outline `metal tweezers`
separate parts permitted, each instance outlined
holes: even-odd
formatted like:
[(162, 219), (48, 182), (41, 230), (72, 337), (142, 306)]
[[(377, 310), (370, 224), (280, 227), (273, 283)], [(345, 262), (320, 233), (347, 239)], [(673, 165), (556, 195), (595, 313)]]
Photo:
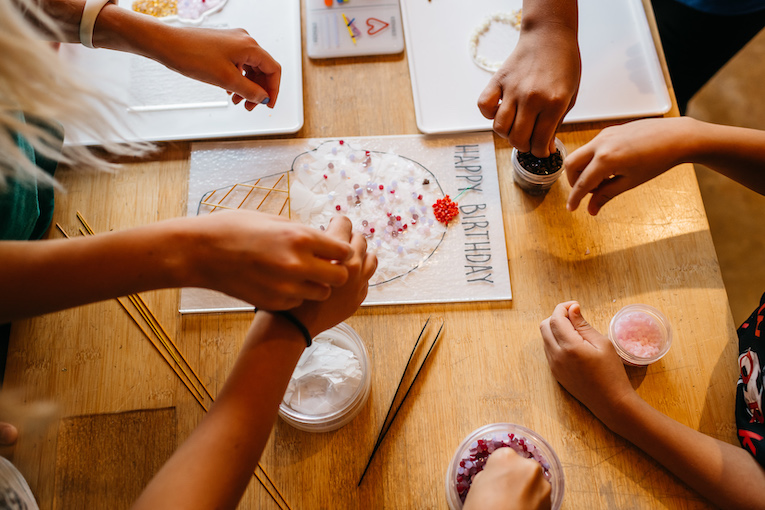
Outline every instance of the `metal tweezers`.
[(391, 412), (402, 388), (403, 383), (418, 347), (430, 321), (431, 317), (429, 316), (422, 329), (412, 350), (387, 413), (376, 441), (375, 445), (357, 486), (360, 486), (371, 464), (375, 454), (380, 446), (397, 415), (404, 403), (435, 346), (445, 325), (443, 319), (436, 335), (419, 367), (398, 406), (391, 418)]

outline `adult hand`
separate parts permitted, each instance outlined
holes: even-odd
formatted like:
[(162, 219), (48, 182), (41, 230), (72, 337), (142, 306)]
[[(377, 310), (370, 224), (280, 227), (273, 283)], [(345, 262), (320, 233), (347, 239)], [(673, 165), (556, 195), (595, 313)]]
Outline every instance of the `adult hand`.
[(551, 23), (523, 29), (518, 45), (491, 79), (478, 100), (478, 107), (485, 118), (494, 119), (493, 128), (498, 135), (506, 139), (521, 152), (531, 152), (538, 157), (548, 157), (555, 149), (555, 134), (565, 115), (574, 105), (578, 91), (581, 72), (581, 62), (576, 35), (576, 30)]
[(498, 449), (490, 455), (484, 468), (474, 479), (463, 507), (466, 510), (488, 509), (493, 510), (539, 510), (551, 508), (551, 484), (545, 480), (541, 466), (535, 460), (521, 458), (512, 448), (507, 447)]
[(686, 153), (694, 145), (693, 119), (680, 118), (645, 119), (607, 128), (602, 131), (591, 141), (568, 155), (565, 162), (567, 175), (572, 188), (567, 203), (567, 208), (572, 211), (576, 209), (586, 194), (592, 193), (588, 206), (588, 213), (596, 215), (604, 205), (614, 197), (651, 179), (682, 162)]
[(356, 249), (345, 239), (273, 215), (243, 210), (222, 212), (183, 220), (183, 227), (188, 230), (192, 246), (178, 250), (177, 256), (188, 257), (194, 262), (184, 268), (187, 273), (179, 281), (191, 280), (192, 286), (203, 287), (221, 291), (264, 309), (277, 310), (293, 308), (306, 300), (324, 300), (330, 296), (331, 288), (344, 285), (349, 277), (349, 270), (345, 263)]
[(592, 327), (582, 316), (579, 303), (572, 301), (557, 305), (552, 315), (541, 323), (540, 328), (544, 342), (545, 353), (553, 375), (563, 387), (604, 422), (609, 423), (609, 413), (614, 413), (625, 399), (636, 394), (630, 383), (621, 360), (608, 339)]
[(171, 27), (159, 48), (154, 48), (155, 53), (150, 56), (172, 69), (191, 78), (222, 87), (232, 95), (233, 103), (238, 104), (244, 99), (246, 109), (250, 111), (259, 104), (267, 104), (270, 109), (275, 106), (279, 90), (281, 74), (281, 67), (244, 29), (214, 29), (187, 27)]
[(356, 233), (352, 233), (352, 225), (349, 219), (343, 216), (336, 216), (331, 222), (327, 230), (327, 237), (333, 238), (340, 242), (350, 242), (354, 254), (344, 263), (348, 273), (348, 279), (344, 285), (336, 286), (332, 290), (331, 296), (324, 301), (313, 301), (307, 300), (300, 306), (292, 310), (293, 314), (302, 322), (313, 336), (334, 326), (353, 314), (358, 308), (366, 297), (368, 289), (368, 281), (374, 273), (377, 267), (377, 259), (373, 252), (366, 252), (367, 244), (363, 235)]

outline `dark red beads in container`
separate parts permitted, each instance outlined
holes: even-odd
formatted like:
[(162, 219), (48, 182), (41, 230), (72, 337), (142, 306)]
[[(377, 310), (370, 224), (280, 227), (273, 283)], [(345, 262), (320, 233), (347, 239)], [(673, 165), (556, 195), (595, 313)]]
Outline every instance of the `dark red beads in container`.
[(546, 194), (564, 170), (564, 160), (567, 154), (566, 149), (562, 142), (556, 138), (555, 142), (557, 151), (546, 158), (538, 158), (530, 153), (522, 153), (514, 148), (512, 152), (513, 177), (516, 184), (530, 195), (541, 195)]
[(457, 449), (446, 473), (446, 495), (450, 510), (460, 510), (470, 489), (474, 477), (483, 470), (490, 455), (498, 449), (507, 447), (511, 448), (522, 457), (531, 458), (538, 461), (544, 472), (544, 477), (551, 483), (552, 489), (551, 493), (552, 509), (556, 510), (560, 508), (563, 497), (564, 487), (563, 469), (557, 456), (549, 444), (535, 432), (518, 425), (507, 423), (495, 423), (478, 428), (465, 438)]

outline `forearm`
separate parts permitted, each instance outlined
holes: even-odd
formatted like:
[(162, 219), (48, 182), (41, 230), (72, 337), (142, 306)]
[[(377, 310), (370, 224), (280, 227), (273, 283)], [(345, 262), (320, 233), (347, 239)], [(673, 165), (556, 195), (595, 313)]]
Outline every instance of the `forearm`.
[(59, 240), (0, 242), (0, 280), (3, 291), (0, 296), (0, 322), (58, 310), (97, 301), (149, 290), (195, 284), (190, 258), (194, 253), (193, 249), (194, 242), (189, 233), (183, 229), (183, 220), (171, 220), (139, 228), (91, 236)]
[(705, 165), (751, 189), (761, 194), (765, 194), (765, 131), (706, 123), (699, 121), (691, 120), (695, 143), (688, 160), (697, 163)]
[(729, 509), (739, 508), (746, 509), (759, 508), (762, 504), (760, 495), (765, 491), (765, 472), (750, 454), (742, 448), (710, 437), (677, 422), (651, 407), (636, 394), (630, 397), (614, 412), (602, 412), (599, 417), (613, 431), (631, 442), (659, 462), (679, 478), (717, 506)]
[(523, 0), (521, 33), (540, 29), (549, 31), (553, 31), (566, 34), (568, 37), (573, 36), (575, 41), (578, 31), (578, 13), (577, 0)]
[[(106, 4), (96, 19), (93, 36), (94, 47), (104, 48), (134, 53), (156, 59), (160, 57), (157, 53), (165, 46), (157, 42), (167, 37), (176, 29), (150, 16), (132, 11), (113, 4)], [(85, 0), (42, 0), (41, 5), (44, 11), (55, 20), (60, 27), (63, 38), (62, 42), (75, 43), (79, 42), (79, 27), (85, 4)]]
[(266, 312), (258, 312), (232, 372), (210, 411), (191, 435), (164, 466), (147, 487), (133, 508), (182, 508), (186, 509), (235, 508), (250, 480), (269, 437), (282, 398), (295, 365), (305, 347), (305, 341), (296, 328), (285, 320)]

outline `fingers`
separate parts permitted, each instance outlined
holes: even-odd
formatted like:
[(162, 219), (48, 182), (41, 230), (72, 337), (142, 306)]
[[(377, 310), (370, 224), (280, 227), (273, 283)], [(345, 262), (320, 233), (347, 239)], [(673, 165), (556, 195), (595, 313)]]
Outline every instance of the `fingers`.
[(362, 266), (362, 276), (368, 280), (372, 277), (376, 270), (378, 265), (378, 261), (375, 253), (371, 252), (367, 252), (365, 256), (364, 262)]
[(495, 118), (500, 107), (500, 100), (502, 96), (502, 90), (500, 85), (492, 78), (479, 97), (477, 105), (482, 115), (488, 119), (493, 119)]
[(322, 301), (326, 300), (331, 295), (332, 287), (329, 285), (309, 281), (303, 282), (296, 285), (293, 292), (294, 296), (288, 299), (299, 299), (300, 302), (292, 306), (298, 306), (303, 300)]
[(267, 94), (268, 102), (262, 104), (268, 104), (269, 108), (273, 108), (277, 100), (280, 86), (281, 74), (281, 67), (276, 60), (273, 59), (270, 54), (258, 46), (256, 50), (250, 51), (245, 55), (244, 63), (244, 69), (247, 70), (246, 77), (251, 81), (258, 84)]
[(544, 158), (548, 157), (557, 150), (555, 146), (555, 134), (562, 117), (561, 112), (555, 111), (542, 111), (537, 118), (530, 143), (531, 151), (533, 155), (540, 158)]
[(582, 339), (574, 327), (569, 318), (568, 308), (576, 302), (570, 301), (556, 306), (549, 320), (550, 331), (556, 342), (561, 347), (569, 347), (581, 343)]
[(337, 215), (332, 218), (325, 232), (327, 236), (333, 239), (348, 243), (352, 237), (352, 224), (349, 218), (343, 215)]
[(550, 316), (540, 323), (540, 332), (542, 336), (545, 349), (545, 353), (549, 363), (551, 361), (550, 356), (558, 352), (560, 348), (551, 329), (550, 322)]
[(515, 113), (515, 118), (513, 122), (512, 127), (508, 135), (508, 141), (521, 152), (531, 152), (531, 139), (538, 112), (524, 105), (519, 104)]
[(601, 347), (606, 344), (610, 345), (610, 340), (589, 324), (581, 313), (581, 311), (579, 303), (573, 303), (568, 310), (569, 320), (574, 328), (584, 340), (596, 347)]
[(238, 68), (235, 72), (236, 76), (232, 77), (229, 88), (233, 92), (232, 101), (237, 105), (243, 98), (253, 105), (252, 108), (258, 104), (269, 104), (270, 100), (269, 93), (258, 83), (249, 78), (252, 73), (252, 71), (246, 67), (242, 68)]
[(356, 266), (357, 266), (359, 271), (362, 269), (364, 260), (366, 255), (367, 243), (366, 239), (363, 235), (358, 233), (353, 233), (351, 240), (351, 246), (353, 250), (353, 254), (351, 262)]
[(597, 215), (605, 204), (615, 197), (635, 186), (630, 181), (622, 176), (613, 176), (608, 179), (603, 181), (593, 192), (592, 196), (588, 205), (588, 211), (592, 216)]
[(493, 130), (501, 137), (509, 140), (510, 134), (512, 131), (516, 121), (517, 105), (515, 101), (507, 97), (500, 105), (493, 122)]
[(18, 432), (17, 428), (13, 425), (9, 423), (4, 422), (0, 422), (0, 446), (10, 446), (16, 443), (18, 436)]
[(500, 465), (512, 464), (518, 460), (520, 460), (518, 454), (511, 448), (499, 448), (489, 456), (484, 469), (489, 469), (495, 466)]
[[(329, 228), (327, 231), (331, 235), (318, 235), (316, 241), (314, 248), (314, 255), (323, 259), (332, 260), (336, 260), (342, 263), (348, 261), (353, 255), (353, 249), (347, 240), (343, 240), (344, 234), (341, 233), (336, 236), (331, 234)], [(332, 228), (334, 222), (330, 222), (330, 228)]]
[(316, 258), (313, 264), (308, 264), (300, 271), (308, 281), (325, 286), (338, 287), (344, 285), (347, 281), (349, 277), (349, 269), (346, 261), (343, 263), (335, 263), (329, 260)]
[(570, 321), (575, 329), (580, 332), (587, 331), (593, 327), (584, 319), (581, 313), (580, 303), (574, 302), (569, 306), (568, 311), (568, 316)]
[(246, 109), (250, 111), (258, 105), (263, 104), (273, 109), (278, 96), (281, 76), (281, 65), (251, 37), (244, 30), (237, 29), (218, 32), (223, 38), (221, 44), (235, 68), (225, 81), (227, 90), (231, 93), (234, 104), (238, 104), (244, 100)]
[[(597, 179), (590, 170), (589, 167), (594, 157), (594, 153), (588, 144), (569, 154), (566, 158), (566, 173), (569, 183), (572, 187), (567, 201), (566, 208), (570, 211), (576, 210), (584, 197), (599, 185), (601, 181), (593, 182)], [(584, 170), (588, 170), (586, 174)]]

